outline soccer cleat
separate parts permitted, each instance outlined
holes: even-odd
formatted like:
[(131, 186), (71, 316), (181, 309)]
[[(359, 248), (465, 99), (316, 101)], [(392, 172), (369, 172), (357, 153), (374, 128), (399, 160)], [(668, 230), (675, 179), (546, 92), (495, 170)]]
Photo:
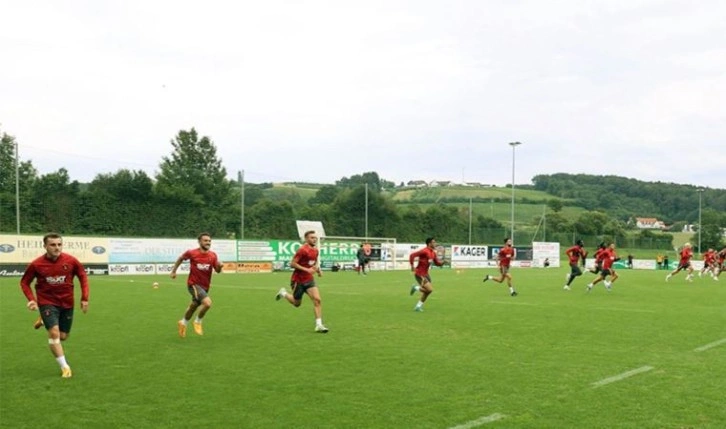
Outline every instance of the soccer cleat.
[(281, 288), (278, 292), (275, 297), (275, 300), (278, 301), (284, 296), (286, 292), (285, 288)]
[(315, 332), (320, 333), (328, 333), (329, 331), (329, 329), (323, 325), (317, 325), (315, 328)]
[(491, 278), (489, 277), (491, 276), (487, 275), (483, 278), (483, 282), (485, 282), (489, 280)]
[(514, 297), (518, 295), (519, 294), (515, 291), (512, 291), (510, 294), (510, 296)]
[(33, 327), (33, 328), (37, 330), (38, 329), (44, 325), (43, 321), (41, 317), (38, 317), (36, 321), (34, 322)]
[(68, 366), (61, 368), (62, 372), (61, 378), (71, 378), (72, 376), (72, 372), (70, 367)]
[(671, 276), (670, 274), (666, 276), (665, 281), (668, 282), (670, 280)]
[(570, 286), (566, 285), (563, 287), (563, 289), (568, 291), (570, 290)]
[(586, 292), (589, 292), (587, 293), (591, 292), (593, 286), (592, 284), (588, 284), (586, 288)]
[(415, 284), (411, 286), (410, 291), (410, 295), (413, 295), (416, 291), (417, 284), (416, 286)]
[(416, 306), (414, 309), (415, 312), (424, 312), (423, 307), (419, 306)]
[(178, 321), (178, 331), (179, 335), (181, 338), (185, 338), (186, 334), (186, 330), (187, 326), (181, 321)]
[(194, 321), (193, 324), (194, 332), (198, 335), (203, 335), (203, 329), (202, 324), (203, 323)]

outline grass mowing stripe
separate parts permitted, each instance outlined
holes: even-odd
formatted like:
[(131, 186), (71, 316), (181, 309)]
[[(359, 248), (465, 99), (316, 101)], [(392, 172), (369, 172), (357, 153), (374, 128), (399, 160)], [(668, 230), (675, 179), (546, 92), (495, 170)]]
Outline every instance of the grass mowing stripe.
[(724, 344), (726, 344), (726, 338), (704, 345), (693, 350), (695, 352), (701, 352), (718, 346)]
[(470, 429), (481, 425), (499, 420), (505, 417), (505, 415), (499, 413), (495, 413), (488, 416), (481, 417), (475, 420), (459, 425), (449, 428), (450, 429)]
[(596, 382), (592, 383), (592, 388), (597, 388), (635, 375), (653, 370), (655, 368), (651, 366), (645, 366), (638, 368), (634, 369), (615, 376), (609, 377)]

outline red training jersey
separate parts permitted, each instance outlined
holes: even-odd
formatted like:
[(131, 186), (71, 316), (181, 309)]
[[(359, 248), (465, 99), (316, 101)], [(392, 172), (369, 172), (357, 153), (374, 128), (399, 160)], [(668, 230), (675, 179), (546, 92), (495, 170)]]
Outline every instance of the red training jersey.
[(571, 246), (573, 247), (567, 249), (565, 252), (569, 258), (570, 264), (576, 264), (578, 263), (580, 258), (585, 256), (586, 252), (581, 247), (576, 245), (577, 246)]
[(212, 274), (215, 266), (219, 263), (217, 254), (211, 250), (204, 252), (201, 249), (197, 248), (188, 250), (182, 254), (182, 260), (190, 260), (190, 272), (187, 281), (187, 286), (198, 285), (206, 291), (208, 291), (210, 287)]
[(602, 264), (603, 262), (602, 268), (605, 269), (610, 269), (617, 258), (617, 255), (615, 251), (611, 249), (605, 249), (602, 253)]
[(606, 253), (607, 249), (599, 248), (598, 248), (595, 253), (594, 255), (595, 261), (598, 265), (602, 263)]
[(689, 248), (683, 248), (680, 253), (680, 265), (684, 265), (688, 263), (693, 255), (692, 250)]
[(514, 257), (514, 248), (509, 246), (505, 246), (499, 250), (497, 257), (498, 262), (500, 267), (510, 267), (511, 261)]
[(436, 252), (432, 248), (426, 247), (410, 254), (409, 259), (410, 264), (413, 268), (414, 260), (418, 257), (418, 263), (415, 269), (415, 276), (423, 277), (429, 274), (429, 269), (432, 262), (437, 266), (442, 266), (443, 262), (439, 260)]
[(716, 252), (714, 251), (708, 251), (703, 254), (704, 264), (707, 266), (712, 265), (716, 260)]
[[(79, 277), (81, 287), (81, 301), (89, 301), (89, 288), (88, 277), (82, 264), (73, 256), (62, 252), (54, 262), (45, 255), (38, 257), (28, 265), (20, 282), (21, 289), (29, 301), (35, 300), (39, 306), (46, 305), (51, 305), (67, 309), (74, 308), (74, 287), (73, 276)], [(30, 283), (36, 278), (35, 286), (37, 301), (33, 294)]]
[[(315, 266), (319, 255), (319, 250), (316, 248), (307, 244), (305, 244), (298, 249), (293, 258), (293, 261), (295, 261), (301, 266), (310, 268)], [(314, 280), (313, 274), (296, 268), (292, 274), (291, 281), (300, 284), (308, 283)]]

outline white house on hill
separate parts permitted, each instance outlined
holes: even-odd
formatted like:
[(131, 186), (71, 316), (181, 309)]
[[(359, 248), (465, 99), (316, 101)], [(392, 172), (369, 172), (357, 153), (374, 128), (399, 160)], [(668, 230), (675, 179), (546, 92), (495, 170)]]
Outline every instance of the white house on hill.
[(667, 228), (663, 221), (660, 221), (656, 218), (644, 218), (636, 217), (636, 227), (640, 229), (659, 229), (661, 230)]

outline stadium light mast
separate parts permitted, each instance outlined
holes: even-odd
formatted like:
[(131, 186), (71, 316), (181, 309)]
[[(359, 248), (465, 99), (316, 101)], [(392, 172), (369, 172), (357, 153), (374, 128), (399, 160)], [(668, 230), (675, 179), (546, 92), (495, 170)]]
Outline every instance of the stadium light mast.
[(697, 191), (699, 194), (699, 207), (698, 230), (698, 248), (699, 254), (702, 254), (701, 241), (702, 219), (702, 195), (704, 191), (704, 189), (702, 188), (698, 188)]
[(518, 142), (510, 142), (509, 144), (512, 148), (512, 176), (511, 189), (512, 193), (511, 200), (511, 233), (510, 238), (512, 241), (513, 246), (514, 244), (514, 218), (515, 184), (515, 148), (523, 143), (516, 141)]
[(20, 233), (20, 209), (19, 186), (19, 157), (18, 144), (19, 143), (15, 142), (15, 183), (16, 205), (16, 231), (19, 236)]

